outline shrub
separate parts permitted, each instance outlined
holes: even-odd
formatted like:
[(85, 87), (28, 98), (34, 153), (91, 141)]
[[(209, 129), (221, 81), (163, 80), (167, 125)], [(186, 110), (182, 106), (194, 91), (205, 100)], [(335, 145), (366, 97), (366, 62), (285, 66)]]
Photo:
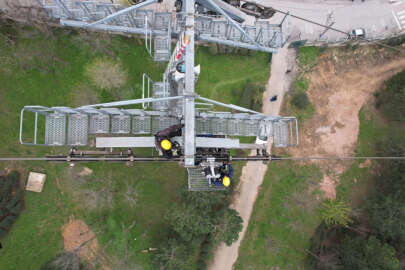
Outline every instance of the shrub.
[(310, 103), (310, 102), (306, 93), (304, 92), (300, 92), (293, 94), (291, 101), (291, 104), (299, 109), (305, 109)]
[(383, 89), (376, 93), (376, 107), (382, 110), (383, 112), (389, 120), (405, 122), (405, 70), (403, 70), (385, 82), (385, 86)]
[(17, 171), (12, 171), (9, 175), (0, 177), (0, 238), (4, 236), (10, 229), (13, 224), (17, 218), (22, 209), (22, 205), (23, 193), (19, 181), (20, 175)]
[(80, 270), (81, 268), (79, 258), (77, 254), (72, 252), (65, 252), (58, 255), (51, 261), (42, 267), (41, 270)]
[(332, 200), (326, 200), (326, 201), (322, 203), (321, 214), (321, 216), (326, 225), (330, 226), (339, 225), (346, 227), (348, 227), (349, 223), (353, 222), (352, 221), (349, 216), (350, 214), (351, 209), (350, 208), (346, 203), (342, 201)]
[(395, 270), (399, 269), (399, 261), (395, 256), (395, 252), (394, 248), (387, 244), (382, 244), (379, 240), (372, 236), (367, 239), (362, 237), (350, 238), (346, 238), (342, 243), (340, 250), (340, 257), (343, 269), (366, 269), (375, 270), (380, 269), (391, 270)]
[(254, 110), (259, 111), (261, 110), (262, 102), (262, 95), (264, 91), (264, 88), (252, 83), (248, 80), (245, 84), (242, 90), (242, 94), (239, 102), (240, 106)]

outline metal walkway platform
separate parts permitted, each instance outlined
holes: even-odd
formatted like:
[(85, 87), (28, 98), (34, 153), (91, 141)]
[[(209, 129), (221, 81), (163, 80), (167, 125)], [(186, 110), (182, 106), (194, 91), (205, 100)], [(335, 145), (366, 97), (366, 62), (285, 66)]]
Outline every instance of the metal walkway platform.
[[(149, 111), (136, 109), (104, 108), (99, 109), (84, 107), (80, 108), (27, 106), (22, 111), (22, 117), (25, 110), (45, 117), (45, 145), (56, 146), (68, 145), (73, 146), (88, 146), (89, 137), (106, 137), (110, 134), (115, 136), (120, 135), (132, 136), (147, 135), (153, 135), (161, 130), (180, 123), (180, 118), (172, 115), (166, 111)], [(230, 148), (240, 148), (239, 143), (235, 144), (230, 141), (221, 141), (212, 136), (238, 137), (249, 136), (255, 137), (260, 136), (261, 129), (265, 128), (268, 137), (273, 137), (274, 147), (285, 147), (296, 145), (297, 134), (296, 119), (291, 117), (285, 118), (281, 117), (277, 118), (270, 116), (241, 113), (203, 112), (196, 111), (196, 142), (202, 141), (201, 136), (206, 138), (204, 144), (199, 145), (199, 147), (213, 148), (217, 147)], [(124, 147), (136, 147), (129, 141)], [(22, 134), (23, 120), (20, 127), (20, 134)], [(33, 144), (24, 142), (21, 137), (22, 144)], [(39, 128), (35, 126), (35, 133)]]
[(203, 169), (199, 168), (187, 168), (188, 176), (188, 187), (190, 191), (217, 191), (226, 190), (226, 188), (224, 187), (220, 187), (212, 185), (209, 184), (208, 180), (205, 176)]
[[(178, 37), (184, 24), (184, 18), (182, 14), (177, 14), (175, 16), (168, 12), (162, 13), (161, 12), (155, 13), (152, 10), (144, 8), (136, 9), (108, 20), (102, 22), (96, 25), (90, 24), (105, 18), (115, 12), (120, 11), (127, 7), (117, 4), (113, 4), (108, 0), (87, 1), (75, 0), (44, 0), (39, 1), (52, 17), (59, 19), (61, 24), (72, 27), (87, 28), (104, 31), (134, 34), (141, 34), (146, 36), (147, 49), (153, 57), (155, 61), (168, 61), (170, 58), (172, 33)], [(238, 24), (250, 37), (243, 35), (237, 28), (222, 17), (212, 17), (205, 15), (195, 15), (195, 35), (198, 40), (249, 49), (258, 50), (269, 52), (277, 52), (278, 48), (282, 47), (284, 42), (281, 25), (277, 24), (271, 24), (267, 21), (258, 21), (253, 25)], [(154, 48), (152, 50), (152, 39)], [(175, 20), (171, 20), (172, 16)], [(260, 44), (260, 48), (256, 46)]]

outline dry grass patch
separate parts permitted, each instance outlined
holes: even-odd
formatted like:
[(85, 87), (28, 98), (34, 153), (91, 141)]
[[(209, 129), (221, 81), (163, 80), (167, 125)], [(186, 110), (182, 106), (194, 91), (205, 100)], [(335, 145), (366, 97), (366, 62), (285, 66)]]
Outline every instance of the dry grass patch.
[(113, 60), (109, 58), (98, 58), (86, 67), (86, 72), (94, 84), (98, 87), (102, 89), (110, 89), (122, 87), (126, 84), (128, 76), (127, 73), (120, 62)]

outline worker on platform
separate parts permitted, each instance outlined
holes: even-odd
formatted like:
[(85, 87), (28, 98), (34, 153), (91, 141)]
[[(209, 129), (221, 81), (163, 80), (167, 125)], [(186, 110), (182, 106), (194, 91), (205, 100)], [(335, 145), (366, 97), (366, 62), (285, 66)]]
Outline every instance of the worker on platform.
[(219, 177), (216, 178), (212, 177), (209, 180), (211, 185), (214, 185), (220, 187), (228, 187), (230, 186), (233, 175), (233, 168), (231, 164), (229, 163), (225, 163), (220, 167), (219, 168)]
[(171, 140), (174, 137), (178, 136), (182, 136), (182, 128), (185, 126), (182, 124), (177, 124), (179, 125), (174, 125), (167, 128), (158, 132), (155, 136), (155, 144), (159, 153), (159, 155), (162, 155), (167, 158), (172, 158), (174, 154), (175, 155), (179, 155), (180, 148), (178, 143)]

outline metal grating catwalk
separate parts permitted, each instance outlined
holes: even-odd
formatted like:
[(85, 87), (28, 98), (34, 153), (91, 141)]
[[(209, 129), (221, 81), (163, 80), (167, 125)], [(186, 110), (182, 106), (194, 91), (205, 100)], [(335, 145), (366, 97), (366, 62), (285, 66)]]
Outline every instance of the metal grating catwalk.
[[(160, 12), (154, 13), (153, 10), (143, 8), (135, 9), (93, 26), (90, 23), (103, 19), (115, 12), (122, 10), (127, 7), (117, 4), (113, 4), (108, 0), (87, 1), (75, 0), (49, 0), (45, 1), (41, 1), (42, 6), (47, 10), (52, 17), (59, 19), (61, 24), (67, 26), (85, 28), (92, 28), (99, 30), (137, 34), (145, 34), (148, 30), (153, 36), (154, 42), (154, 53), (153, 57), (155, 61), (169, 61), (171, 50), (170, 46), (172, 34), (178, 36), (184, 24), (184, 18), (180, 13), (175, 16), (168, 12)], [(247, 32), (251, 38), (244, 36), (237, 28), (222, 17), (214, 17), (196, 14), (195, 19), (195, 35), (200, 40), (208, 42), (213, 42), (225, 45), (270, 52), (276, 52), (283, 44), (283, 38), (281, 25), (277, 24), (271, 24), (267, 21), (258, 21), (253, 25), (245, 25), (236, 23)], [(170, 19), (175, 18), (174, 22)], [(256, 46), (258, 43), (260, 47)]]

